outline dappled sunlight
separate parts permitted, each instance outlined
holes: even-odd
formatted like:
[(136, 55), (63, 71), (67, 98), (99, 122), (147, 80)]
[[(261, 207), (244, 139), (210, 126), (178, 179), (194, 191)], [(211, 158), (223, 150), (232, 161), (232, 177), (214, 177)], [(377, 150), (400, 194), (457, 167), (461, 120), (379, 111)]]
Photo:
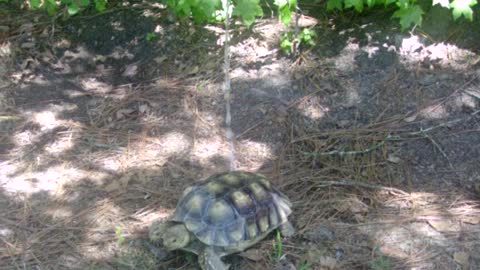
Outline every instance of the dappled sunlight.
[[(173, 131), (164, 135), (159, 139), (157, 143), (160, 148), (161, 146), (161, 155), (169, 157), (173, 155), (180, 155), (186, 153), (190, 149), (192, 142), (190, 137), (180, 132)], [(147, 152), (152, 151), (147, 147), (144, 148), (147, 149)]]
[(433, 70), (434, 65), (461, 71), (464, 70), (479, 61), (479, 56), (469, 50), (460, 48), (456, 45), (444, 42), (430, 44), (426, 38), (415, 35), (411, 35), (410, 37), (406, 37), (401, 40), (400, 46), (398, 52), (401, 56), (401, 61), (408, 65), (412, 64), (415, 65), (419, 62), (423, 62)]
[[(16, 176), (8, 176), (2, 183), (5, 190), (12, 193), (20, 192), (26, 194), (30, 194), (43, 191), (48, 191), (50, 195), (54, 196), (56, 194), (63, 194), (64, 190), (63, 189), (64, 185), (84, 178), (89, 173), (78, 169), (65, 164), (58, 165), (50, 167), (44, 171), (40, 171), (26, 172)], [(12, 169), (16, 169), (16, 166), (12, 165)]]
[(61, 121), (57, 119), (57, 115), (55, 112), (47, 111), (42, 111), (44, 112), (34, 113), (31, 119), (35, 122), (40, 126), (41, 130), (41, 131), (50, 130), (61, 125), (62, 125)]
[(339, 56), (335, 58), (335, 67), (339, 70), (346, 72), (350, 72), (355, 70), (356, 65), (356, 61), (355, 58), (357, 55), (361, 50), (359, 44), (353, 42), (349, 42), (342, 50), (339, 55)]
[(226, 160), (228, 158), (227, 143), (224, 137), (217, 135), (213, 135), (208, 138), (202, 139), (198, 139), (195, 143), (194, 147), (192, 150), (192, 156), (199, 160), (201, 163), (203, 165), (207, 163), (214, 157), (219, 155), (225, 157)]
[(112, 85), (100, 81), (96, 78), (93, 77), (89, 78), (85, 78), (80, 81), (80, 85), (81, 84), (83, 89), (91, 93), (98, 94), (106, 94), (110, 92), (113, 88)]
[[(327, 115), (330, 110), (331, 109), (327, 106), (322, 104), (322, 101), (320, 97), (315, 96), (304, 102), (299, 103), (296, 107), (303, 115), (311, 119), (315, 120), (319, 120), (323, 118)], [(353, 103), (357, 102), (354, 97), (358, 98), (358, 95), (355, 95), (353, 91), (352, 93), (351, 91), (350, 96), (352, 96), (352, 103)]]
[(446, 109), (445, 106), (441, 105), (433, 105), (421, 110), (419, 114), (423, 117), (427, 119), (431, 119), (432, 120), (437, 119), (441, 119), (446, 118), (449, 114)]
[(237, 142), (237, 150), (240, 162), (241, 162), (241, 167), (251, 171), (255, 171), (261, 168), (267, 162), (274, 159), (274, 153), (269, 144), (248, 140), (244, 140)]

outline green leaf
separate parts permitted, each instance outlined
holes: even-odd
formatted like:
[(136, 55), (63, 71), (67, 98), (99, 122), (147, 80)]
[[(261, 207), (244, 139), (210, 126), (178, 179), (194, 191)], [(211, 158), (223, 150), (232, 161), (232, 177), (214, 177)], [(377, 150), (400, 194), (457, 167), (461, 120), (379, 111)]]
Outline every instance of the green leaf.
[(72, 16), (78, 13), (79, 11), (79, 6), (74, 2), (73, 2), (69, 4), (67, 10), (69, 15)]
[(191, 1), (187, 2), (191, 9), (191, 12), (194, 20), (199, 23), (210, 20), (215, 18), (215, 12), (217, 8), (221, 6), (221, 0), (189, 0)]
[(191, 1), (189, 0), (180, 0), (175, 4), (174, 8), (176, 13), (180, 16), (189, 16), (191, 13)]
[(29, 0), (30, 6), (34, 9), (36, 9), (40, 7), (40, 0)]
[(367, 6), (370, 8), (374, 6), (376, 2), (375, 0), (366, 0)]
[(327, 11), (330, 11), (335, 9), (340, 10), (344, 9), (343, 8), (343, 0), (328, 0), (327, 3)]
[(244, 23), (248, 26), (250, 26), (254, 21), (256, 16), (262, 16), (263, 12), (259, 4), (259, 0), (239, 0), (235, 1), (236, 5), (233, 11), (233, 15), (237, 16), (241, 16)]
[(398, 1), (396, 0), (385, 0), (385, 6), (387, 6), (393, 3), (396, 3)]
[(454, 20), (456, 20), (463, 15), (465, 18), (471, 21), (473, 20), (473, 12), (471, 8), (473, 5), (477, 4), (477, 0), (454, 0), (450, 5), (450, 7), (454, 9), (453, 10), (452, 12)]
[(44, 6), (46, 10), (49, 15), (54, 15), (56, 13), (57, 5), (56, 1), (54, 0), (46, 0), (44, 4)]
[(292, 52), (293, 46), (293, 42), (291, 36), (287, 34), (284, 34), (281, 39), (281, 42), (280, 46), (283, 52), (287, 54), (288, 55)]
[(95, 9), (99, 12), (101, 12), (105, 10), (106, 8), (107, 1), (105, 0), (96, 0), (94, 1), (95, 3)]
[(422, 21), (422, 16), (424, 13), (420, 6), (418, 5), (413, 5), (407, 8), (402, 8), (394, 12), (392, 18), (399, 18), (402, 31), (408, 28), (412, 25), (421, 25)]
[(411, 5), (410, 0), (399, 0), (395, 1), (396, 5), (401, 9), (405, 9), (410, 7)]
[(349, 8), (354, 7), (358, 12), (362, 12), (363, 10), (364, 5), (363, 4), (363, 0), (345, 0), (345, 8)]
[(433, 0), (432, 6), (434, 6), (438, 4), (439, 5), (448, 9), (449, 7), (450, 9), (450, 4), (449, 0)]
[(81, 7), (86, 7), (90, 4), (90, 0), (80, 0), (79, 3)]
[(280, 20), (286, 25), (290, 24), (291, 17), (291, 13), (295, 11), (297, 2), (296, 0), (275, 0), (274, 3), (278, 8), (278, 12)]
[(284, 8), (279, 8), (279, 14), (280, 20), (285, 24), (283, 25), (288, 25), (290, 23), (291, 17), (291, 13), (290, 9), (286, 6), (282, 7)]

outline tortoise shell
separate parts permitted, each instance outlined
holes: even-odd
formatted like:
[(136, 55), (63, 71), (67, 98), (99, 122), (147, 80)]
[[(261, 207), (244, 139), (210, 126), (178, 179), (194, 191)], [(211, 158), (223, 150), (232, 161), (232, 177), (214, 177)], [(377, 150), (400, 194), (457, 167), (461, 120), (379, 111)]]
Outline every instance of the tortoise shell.
[(186, 190), (178, 203), (172, 218), (173, 221), (184, 223), (187, 229), (202, 242), (207, 245), (225, 247), (240, 246), (244, 243), (251, 243), (256, 242), (287, 221), (287, 217), (291, 212), (291, 204), (287, 197), (279, 191), (262, 175), (240, 171), (222, 173), (209, 177), (204, 182), (192, 186)]

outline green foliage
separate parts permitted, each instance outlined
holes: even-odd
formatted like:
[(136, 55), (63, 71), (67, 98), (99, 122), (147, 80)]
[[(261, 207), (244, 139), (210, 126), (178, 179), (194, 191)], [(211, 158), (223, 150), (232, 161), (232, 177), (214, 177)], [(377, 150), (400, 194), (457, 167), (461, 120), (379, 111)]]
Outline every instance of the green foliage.
[(150, 32), (146, 34), (146, 40), (150, 42), (156, 39), (157, 38), (157, 34), (154, 32)]
[(310, 268), (310, 266), (308, 262), (309, 261), (303, 261), (298, 268), (300, 270), (306, 270)]
[(376, 270), (389, 270), (393, 268), (391, 259), (385, 256), (382, 256), (378, 257), (369, 262), (369, 265), (371, 269)]
[(122, 234), (122, 230), (120, 226), (119, 228), (117, 225), (115, 232), (115, 233), (117, 237), (117, 245), (120, 246), (124, 243), (125, 239)]
[[(55, 15), (59, 8), (66, 5), (67, 15), (73, 16), (77, 14), (81, 11), (93, 5), (96, 11), (101, 12), (106, 9), (107, 0), (63, 0), (59, 1), (53, 0), (28, 0), (29, 4), (32, 9), (43, 9), (50, 15)], [(6, 2), (9, 0), (0, 0)]]
[(291, 13), (295, 11), (297, 2), (296, 0), (275, 0), (274, 3), (277, 6), (278, 10), (278, 15), (281, 21), (286, 25), (290, 24), (291, 17)]
[(398, 9), (400, 10), (395, 11), (392, 17), (395, 18), (399, 18), (401, 27), (403, 29), (401, 30), (406, 29), (412, 25), (421, 25), (422, 21), (422, 16), (424, 12), (423, 11), (419, 5), (413, 5), (403, 8)]
[[(350, 9), (352, 8), (358, 12), (362, 12), (367, 8), (371, 8), (377, 6), (388, 6), (393, 4), (397, 6), (397, 9), (391, 18), (398, 19), (402, 30), (405, 30), (414, 25), (421, 25), (424, 12), (421, 7), (416, 3), (420, 0), (327, 0), (326, 7), (327, 11)], [(456, 20), (463, 16), (465, 18), (471, 21), (473, 20), (473, 12), (472, 7), (477, 4), (477, 0), (433, 0), (432, 5), (438, 5), (452, 10), (454, 20)], [(439, 18), (437, 19), (441, 20), (444, 18)]]
[(473, 12), (471, 8), (473, 6), (477, 4), (477, 0), (454, 0), (451, 4), (450, 2), (450, 7), (453, 8), (452, 12), (454, 20), (456, 20), (462, 15), (467, 19), (471, 21), (473, 20)]
[(273, 242), (273, 252), (272, 256), (274, 260), (279, 260), (282, 256), (282, 243), (281, 234), (279, 230), (276, 230), (276, 241)]
[(259, 4), (259, 0), (237, 0), (233, 11), (233, 15), (241, 17), (244, 23), (248, 26), (249, 26), (255, 21), (255, 17), (258, 16), (262, 16), (263, 12)]
[(282, 51), (288, 55), (292, 53), (293, 51), (293, 47), (296, 44), (301, 45), (312, 46), (316, 45), (314, 39), (316, 35), (314, 31), (310, 29), (306, 28), (301, 31), (300, 32), (296, 40), (292, 32), (288, 32), (286, 33), (281, 37), (280, 44)]

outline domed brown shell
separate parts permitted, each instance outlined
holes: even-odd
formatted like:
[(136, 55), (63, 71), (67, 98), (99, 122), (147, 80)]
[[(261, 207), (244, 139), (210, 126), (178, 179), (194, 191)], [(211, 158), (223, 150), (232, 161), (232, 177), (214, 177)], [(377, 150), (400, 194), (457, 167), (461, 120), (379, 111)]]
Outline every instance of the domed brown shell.
[(270, 232), (286, 222), (291, 212), (291, 204), (287, 197), (271, 185), (269, 181), (262, 175), (240, 171), (235, 171), (211, 176), (203, 182), (190, 187), (181, 198), (171, 220), (184, 223), (187, 229), (197, 237), (203, 244), (226, 247), (241, 246), (247, 243), (253, 243), (262, 238)]

